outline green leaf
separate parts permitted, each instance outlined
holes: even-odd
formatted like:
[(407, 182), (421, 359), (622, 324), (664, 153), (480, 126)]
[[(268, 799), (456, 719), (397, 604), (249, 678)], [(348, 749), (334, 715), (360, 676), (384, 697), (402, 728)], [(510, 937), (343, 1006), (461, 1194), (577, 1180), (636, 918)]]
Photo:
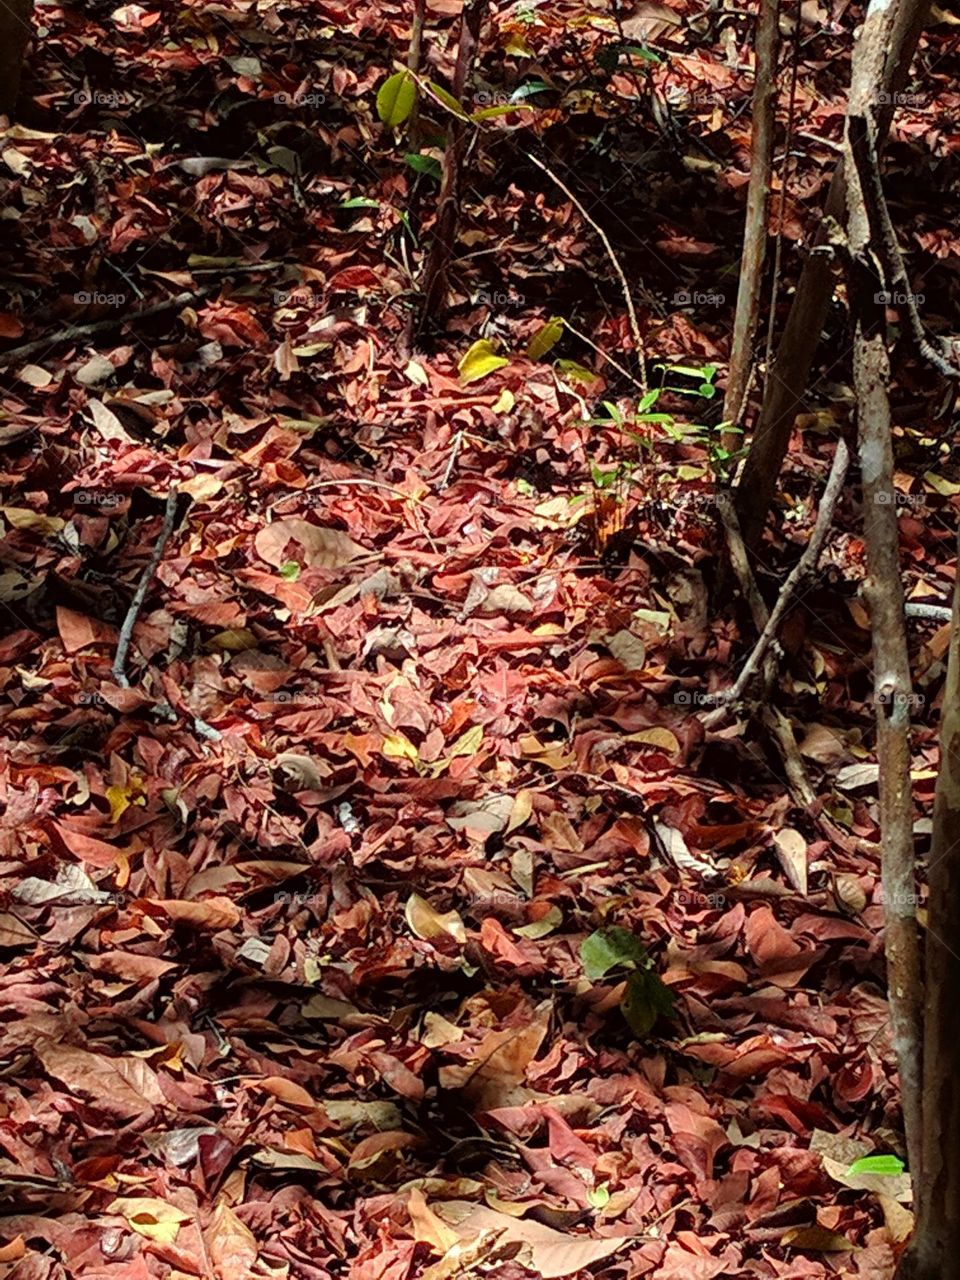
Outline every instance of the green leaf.
[(406, 164), (416, 171), (430, 176), (438, 180), (442, 177), (442, 167), (440, 163), (435, 157), (421, 154), (410, 153), (405, 156)]
[(847, 1171), (847, 1176), (854, 1176), (862, 1174), (869, 1174), (893, 1177), (900, 1175), (905, 1169), (904, 1163), (895, 1155), (863, 1156), (852, 1163)]
[(659, 398), (660, 392), (660, 388), (655, 388), (648, 391), (642, 398), (637, 406), (637, 415), (646, 413), (656, 402)]
[(527, 345), (526, 352), (528, 358), (535, 361), (540, 359), (550, 351), (562, 337), (564, 329), (564, 321), (562, 317), (554, 316), (533, 335)]
[(587, 1195), (588, 1202), (594, 1209), (601, 1210), (609, 1203), (611, 1197), (608, 1184), (605, 1182), (587, 1190)]
[(474, 343), (463, 356), (458, 365), (458, 371), (461, 383), (465, 385), (481, 379), (507, 365), (509, 361), (505, 358), (496, 354), (493, 344), (488, 339), (481, 339)]
[(541, 80), (527, 83), (518, 87), (511, 95), (510, 101), (514, 103), (521, 102), (528, 97), (544, 92), (552, 92), (554, 87)]
[(296, 561), (291, 560), (283, 563), (278, 570), (280, 576), (287, 580), (295, 581), (299, 577), (301, 570), (301, 565)]
[(638, 1038), (646, 1035), (653, 1027), (660, 1016), (670, 1017), (673, 1012), (673, 994), (657, 974), (648, 968), (633, 973), (628, 980), (626, 990), (621, 1003), (621, 1010), (627, 1023)]
[(528, 111), (536, 109), (530, 103), (507, 103), (481, 108), (472, 113), (470, 120), (474, 122), (479, 122), (515, 113), (519, 111)]
[(343, 209), (366, 208), (380, 208), (380, 202), (376, 200), (363, 197), (355, 197), (342, 202), (339, 207)]
[(557, 359), (555, 368), (570, 381), (588, 384), (597, 381), (600, 375), (573, 360), (567, 359)]
[(379, 118), (387, 126), (395, 129), (404, 123), (413, 112), (417, 98), (417, 87), (411, 73), (400, 71), (389, 77), (381, 86), (376, 98), (376, 107)]
[(580, 956), (584, 972), (587, 978), (593, 981), (603, 977), (613, 968), (646, 966), (650, 963), (645, 949), (635, 935), (623, 927), (613, 926), (593, 932), (581, 945)]
[(469, 117), (460, 102), (448, 90), (430, 80), (428, 84), (430, 90), (447, 109), (458, 118), (467, 121)]
[(717, 389), (712, 383), (704, 382), (699, 385), (698, 394), (704, 398), (710, 399), (714, 397), (717, 391)]

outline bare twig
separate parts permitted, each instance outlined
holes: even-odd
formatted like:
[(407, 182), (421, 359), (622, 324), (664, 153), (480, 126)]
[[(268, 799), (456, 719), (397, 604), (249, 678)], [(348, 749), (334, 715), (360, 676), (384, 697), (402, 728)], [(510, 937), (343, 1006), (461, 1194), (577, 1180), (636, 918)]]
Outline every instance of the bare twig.
[[(426, 0), (414, 0), (414, 12), (407, 58), (407, 68), (414, 76), (418, 75), (420, 69), (422, 49), (422, 40), (425, 21)], [(419, 113), (419, 97), (415, 102), (408, 124), (407, 136), (410, 151), (414, 153), (419, 152), (420, 140)]]
[(723, 415), (722, 446), (731, 452), (739, 446), (738, 431), (742, 407), (745, 403), (751, 365), (753, 343), (758, 321), (762, 275), (767, 241), (767, 198), (770, 182), (775, 123), (775, 101), (779, 0), (761, 0), (756, 42), (756, 64), (750, 156), (750, 171), (738, 290)]
[(722, 695), (726, 703), (733, 703), (741, 699), (775, 635), (780, 622), (798, 586), (805, 576), (814, 569), (832, 523), (836, 506), (844, 483), (849, 463), (849, 452), (842, 438), (838, 443), (814, 528), (809, 541), (800, 559), (786, 580), (756, 644), (734, 685)]
[[(726, 491), (717, 495), (717, 505), (725, 527), (731, 565), (750, 608), (756, 629), (762, 635), (768, 625), (770, 614), (759, 590), (750, 564), (732, 497)], [(779, 746), (790, 790), (797, 803), (808, 808), (812, 804), (815, 794), (805, 772), (791, 723), (784, 715), (769, 705), (763, 718)], [(764, 659), (764, 690), (768, 693), (776, 680), (777, 662), (769, 643)], [(704, 718), (704, 727), (711, 727), (726, 714), (726, 707), (718, 707)]]
[(178, 496), (178, 490), (174, 484), (167, 495), (163, 525), (160, 536), (145, 567), (121, 628), (117, 651), (112, 670), (113, 677), (117, 684), (125, 688), (130, 686), (125, 673), (125, 666), (135, 624), (175, 523)]
[[(421, 329), (435, 319), (446, 297), (448, 268), (454, 254), (460, 211), (461, 173), (470, 137), (466, 120), (454, 115), (449, 122), (441, 183), (431, 241), (420, 283), (421, 296), (419, 318), (415, 316), (408, 337), (412, 338), (414, 328)], [(452, 82), (452, 96), (460, 103), (473, 71), (487, 0), (466, 0), (463, 8), (457, 57)]]
[(960, 379), (960, 370), (952, 365), (942, 352), (937, 350), (925, 332), (885, 197), (880, 173), (873, 128), (865, 115), (850, 116), (848, 124), (850, 147), (856, 168), (873, 243), (879, 248), (891, 305), (905, 311), (911, 336), (919, 354), (945, 378)]
[[(795, 416), (799, 411), (834, 290), (833, 263), (827, 254), (811, 252), (807, 257), (795, 292), (772, 370), (767, 371), (762, 407), (737, 488), (737, 508), (748, 548), (755, 548), (762, 534), (791, 435)], [(893, 0), (889, 5), (877, 4), (871, 22), (881, 19), (888, 10), (893, 15), (892, 28), (888, 31), (880, 89), (886, 98), (877, 116), (877, 147), (881, 147), (892, 117), (897, 93), (903, 88), (925, 21), (930, 0)], [(823, 212), (837, 219), (843, 218), (848, 170), (841, 157), (829, 188)]]
[(636, 349), (640, 373), (639, 382), (645, 395), (648, 389), (646, 370), (646, 349), (630, 288), (622, 266), (609, 238), (602, 228), (591, 216), (581, 201), (559, 177), (541, 160), (530, 152), (524, 152), (527, 158), (545, 173), (558, 188), (570, 199), (586, 221), (598, 235), (618, 277), (628, 314), (632, 335)]
[(4, 368), (44, 351), (59, 343), (70, 342), (113, 330), (138, 320), (198, 301), (218, 289), (220, 285), (211, 285), (202, 289), (181, 293), (154, 304), (103, 320), (81, 325), (69, 326), (44, 337), (0, 353), (0, 368)]

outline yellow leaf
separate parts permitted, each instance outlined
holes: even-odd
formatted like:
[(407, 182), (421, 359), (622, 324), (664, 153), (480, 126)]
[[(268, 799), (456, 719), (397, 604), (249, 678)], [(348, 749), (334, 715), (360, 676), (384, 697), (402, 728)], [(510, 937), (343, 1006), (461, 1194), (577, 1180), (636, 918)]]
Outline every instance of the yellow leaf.
[(230, 628), (217, 633), (205, 644), (207, 650), (237, 653), (257, 648), (258, 642), (256, 637), (248, 628)]
[(493, 406), (493, 412), (497, 414), (505, 414), (511, 412), (515, 405), (515, 396), (508, 388), (504, 388), (501, 392), (496, 402)]
[(387, 127), (396, 128), (407, 120), (414, 110), (417, 97), (417, 86), (409, 72), (399, 72), (386, 79), (377, 94), (376, 107), (379, 118)]
[(563, 916), (561, 910), (554, 905), (550, 907), (545, 915), (539, 919), (525, 925), (512, 928), (513, 933), (524, 938), (535, 940), (545, 936), (554, 931), (562, 922)]
[(133, 804), (145, 805), (145, 794), (142, 779), (134, 775), (130, 777), (124, 786), (112, 786), (107, 788), (105, 793), (111, 808), (111, 823), (116, 824), (125, 811)]
[(31, 530), (43, 534), (53, 534), (58, 533), (65, 527), (65, 521), (59, 517), (45, 515), (34, 511), (28, 508), (12, 507), (1, 507), (0, 511), (14, 529)]
[(416, 360), (410, 360), (405, 369), (405, 374), (408, 379), (415, 384), (421, 386), (429, 386), (429, 379), (427, 374), (423, 367)]
[(459, 362), (458, 369), (461, 383), (465, 385), (481, 379), (510, 363), (507, 359), (496, 354), (493, 344), (488, 339), (481, 339), (473, 344)]
[(950, 481), (929, 471), (924, 474), (924, 479), (929, 486), (936, 492), (944, 496), (953, 496), (960, 492), (960, 485)]
[(418, 748), (402, 733), (395, 733), (384, 738), (382, 753), (386, 758), (407, 759), (415, 762), (419, 760)]
[(535, 361), (540, 359), (550, 351), (562, 337), (564, 329), (564, 321), (562, 317), (554, 316), (531, 338), (527, 345), (526, 352), (528, 358)]
[(448, 935), (462, 945), (466, 943), (466, 931), (462, 919), (456, 911), (442, 913), (435, 910), (424, 898), (414, 892), (408, 900), (405, 909), (405, 917), (407, 924), (415, 936), (423, 940), (430, 940), (444, 934)]
[(121, 1215), (135, 1232), (149, 1239), (170, 1245), (175, 1241), (182, 1223), (190, 1220), (190, 1215), (157, 1198), (149, 1197), (118, 1197), (108, 1206), (106, 1212)]
[(532, 815), (533, 807), (533, 791), (526, 789), (521, 789), (514, 797), (511, 811), (504, 834), (506, 835), (526, 823)]
[(418, 1244), (425, 1244), (435, 1253), (443, 1255), (459, 1244), (459, 1235), (430, 1209), (420, 1188), (414, 1187), (409, 1194), (408, 1211), (414, 1231), (414, 1237)]
[(463, 733), (452, 745), (449, 752), (449, 758), (460, 756), (474, 756), (480, 748), (483, 738), (483, 726), (475, 725)]
[(511, 33), (504, 45), (504, 52), (509, 55), (514, 57), (527, 58), (533, 57), (534, 53), (525, 38), (518, 33)]
[(636, 743), (657, 748), (667, 754), (678, 754), (680, 750), (680, 745), (678, 740), (672, 732), (664, 728), (656, 727), (640, 731), (626, 736), (625, 740)]
[(556, 369), (571, 381), (590, 384), (598, 380), (600, 375), (573, 360), (561, 359), (556, 362)]
[(833, 1252), (852, 1252), (855, 1246), (845, 1237), (819, 1226), (813, 1226), (792, 1228), (785, 1233), (780, 1241), (781, 1245), (803, 1250), (828, 1253)]
[(444, 88), (431, 80), (428, 84), (429, 90), (440, 102), (444, 106), (459, 119), (465, 120), (469, 118), (463, 107), (455, 97)]

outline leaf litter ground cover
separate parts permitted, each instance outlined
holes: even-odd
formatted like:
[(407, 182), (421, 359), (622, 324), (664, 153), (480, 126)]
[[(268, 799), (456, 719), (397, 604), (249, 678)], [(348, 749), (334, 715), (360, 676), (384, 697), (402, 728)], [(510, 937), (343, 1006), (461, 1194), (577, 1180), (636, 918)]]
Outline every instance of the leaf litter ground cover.
[[(11, 1275), (400, 1277), (469, 1274), (680, 1278), (888, 1276), (908, 1219), (885, 998), (866, 620), (855, 594), (863, 559), (854, 494), (845, 497), (822, 572), (785, 623), (783, 708), (793, 719), (818, 800), (809, 812), (795, 803), (769, 738), (744, 715), (711, 732), (701, 721), (753, 645), (745, 613), (714, 608), (720, 549), (706, 433), (679, 428), (711, 407), (684, 382), (636, 426), (636, 391), (602, 353), (629, 364), (630, 329), (603, 249), (577, 209), (522, 154), (536, 144), (607, 226), (647, 293), (642, 319), (651, 358), (700, 371), (723, 365), (735, 288), (750, 81), (738, 67), (749, 29), (684, 6), (641, 5), (626, 36), (663, 53), (642, 81), (603, 51), (620, 39), (602, 5), (557, 4), (522, 22), (522, 5), (495, 12), (474, 107), (525, 84), (536, 111), (494, 119), (471, 174), (449, 320), (443, 337), (401, 355), (411, 261), (436, 188), (376, 119), (376, 92), (404, 54), (410, 16), (393, 5), (198, 5), (44, 10), (21, 120), (5, 134), (4, 492), (2, 681), (0, 1254)], [(923, 372), (909, 368), (899, 395), (902, 451), (933, 449), (921, 486), (904, 469), (906, 575), (916, 599), (947, 599), (957, 473), (927, 419)], [(841, 362), (822, 368), (786, 478), (787, 537), (764, 548), (765, 583), (781, 580), (809, 532), (829, 462), (820, 447), (848, 416)], [(841, 129), (849, 16), (824, 19), (797, 94), (800, 125), (828, 141)], [(177, 485), (177, 519), (137, 623), (126, 688), (111, 672), (125, 611), (162, 529), (165, 494)], [(898, 116), (893, 147), (903, 166), (921, 148), (927, 183), (953, 147), (929, 101)], [(828, 181), (833, 150), (815, 146), (793, 175), (783, 234), (799, 239)], [(911, 224), (936, 299), (951, 233), (928, 207)], [(457, 4), (429, 3), (431, 76), (448, 83)], [(914, 634), (918, 687), (936, 692), (945, 638), (930, 625)], [(925, 822), (933, 794), (934, 736), (921, 709), (914, 774)], [(687, 133), (661, 132), (638, 88), (673, 103)], [(931, 103), (949, 79), (950, 42), (932, 32)], [(607, 80), (557, 90), (606, 58)]]

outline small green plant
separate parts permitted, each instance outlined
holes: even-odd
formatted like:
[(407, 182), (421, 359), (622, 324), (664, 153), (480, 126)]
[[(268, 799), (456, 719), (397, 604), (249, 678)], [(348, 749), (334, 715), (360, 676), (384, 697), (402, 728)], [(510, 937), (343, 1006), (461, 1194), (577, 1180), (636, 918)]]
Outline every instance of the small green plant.
[(581, 946), (580, 955), (585, 976), (594, 982), (610, 974), (627, 979), (620, 1007), (626, 1021), (637, 1037), (645, 1035), (651, 1030), (660, 1016), (669, 1017), (673, 1015), (673, 995), (653, 969), (653, 962), (637, 937), (624, 927), (612, 926), (594, 932), (585, 939)]

